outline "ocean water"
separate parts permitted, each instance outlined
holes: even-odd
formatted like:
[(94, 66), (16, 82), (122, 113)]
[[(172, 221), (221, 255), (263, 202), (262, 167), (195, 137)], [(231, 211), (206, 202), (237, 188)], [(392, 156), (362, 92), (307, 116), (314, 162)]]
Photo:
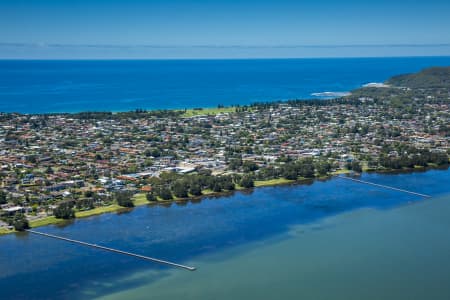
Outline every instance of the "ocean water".
[[(78, 220), (64, 226), (39, 227), (40, 231), (199, 267), (195, 272), (169, 268), (136, 259), (25, 233), (0, 237), (0, 283), (1, 299), (88, 299), (100, 297), (120, 299), (156, 299), (272, 299), (277, 295), (290, 300), (296, 295), (303, 295), (305, 299), (414, 299), (407, 297), (422, 287), (421, 294), (450, 296), (450, 289), (445, 285), (442, 292), (432, 288), (450, 278), (448, 252), (450, 241), (446, 236), (450, 211), (449, 198), (450, 169), (394, 175), (364, 174), (362, 179), (433, 195), (428, 199), (335, 178), (327, 181), (316, 181), (308, 185), (298, 185), (258, 188), (249, 193), (237, 192), (227, 197), (209, 198), (199, 201), (157, 206), (139, 207), (127, 213), (109, 214)], [(396, 213), (407, 207), (425, 204), (430, 207), (431, 215), (425, 210), (422, 216), (420, 206), (411, 214)], [(388, 288), (393, 290), (392, 297), (387, 297)], [(407, 285), (410, 279), (415, 283), (412, 288)], [(431, 299), (449, 299), (444, 297)]]
[(450, 57), (402, 57), (398, 58), (366, 58), (231, 60), (130, 60), (98, 61), (92, 60), (58, 61), (0, 60), (0, 112), (42, 113), (55, 112), (100, 111), (126, 111), (138, 108), (149, 109), (178, 109), (200, 107), (214, 107), (220, 104), (224, 105), (247, 104), (257, 101), (264, 101), (311, 98), (321, 98), (311, 95), (325, 92), (342, 93), (359, 87), (370, 82), (382, 82), (394, 75), (418, 71), (424, 67), (450, 65)]

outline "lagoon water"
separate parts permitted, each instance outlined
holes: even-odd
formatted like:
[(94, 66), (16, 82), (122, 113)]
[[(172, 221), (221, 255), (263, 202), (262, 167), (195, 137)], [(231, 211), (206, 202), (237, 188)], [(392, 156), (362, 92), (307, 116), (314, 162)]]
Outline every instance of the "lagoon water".
[(53, 226), (38, 228), (41, 231), (196, 266), (198, 270), (194, 272), (169, 268), (131, 258), (28, 234), (0, 236), (0, 287), (2, 299), (292, 299), (450, 299), (450, 263), (448, 229), (450, 225), (450, 169), (403, 174), (364, 174), (362, 179), (432, 195), (431, 200), (335, 178), (327, 181), (316, 181), (310, 184), (260, 188), (247, 193), (237, 192), (230, 196), (164, 206), (139, 207), (127, 213), (103, 215), (75, 221), (63, 227)]
[(59, 61), (12, 61), (0, 60), (0, 112), (43, 113), (56, 112), (103, 111), (125, 111), (139, 108), (148, 109), (179, 109), (199, 107), (214, 107), (218, 105), (248, 104), (257, 101), (265, 101), (313, 98), (312, 94), (325, 95), (319, 93), (340, 93), (349, 91), (369, 82), (382, 82), (394, 75), (419, 71), (424, 67), (450, 65), (450, 57), (399, 57), (395, 58), (364, 58), (230, 60), (131, 60), (97, 61), (93, 60)]
[(135, 288), (127, 289), (127, 281), (138, 279), (151, 282), (151, 272), (140, 272), (109, 283), (124, 287), (124, 291), (98, 298), (103, 300), (136, 299), (224, 299), (290, 299), (371, 300), (386, 299), (391, 300), (410, 299), (450, 299), (450, 289), (448, 285), (450, 278), (450, 244), (448, 240), (450, 197), (445, 197), (407, 207), (396, 208), (390, 211), (378, 211), (371, 209), (366, 209), (333, 217), (309, 226), (293, 226), (283, 239), (269, 240), (258, 242), (216, 255), (207, 256), (191, 262), (199, 266), (199, 271), (193, 274), (173, 271), (161, 280)]

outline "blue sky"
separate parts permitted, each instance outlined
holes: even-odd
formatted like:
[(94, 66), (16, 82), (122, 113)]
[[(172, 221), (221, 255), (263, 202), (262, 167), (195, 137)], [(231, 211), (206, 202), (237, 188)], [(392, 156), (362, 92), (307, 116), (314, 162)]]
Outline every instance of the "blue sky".
[(323, 0), (309, 1), (267, 0), (253, 1), (249, 0), (233, 1), (203, 0), (165, 1), (71, 0), (0, 0), (0, 58), (247, 58), (278, 57), (318, 57), (450, 55), (450, 1), (431, 0), (427, 1), (358, 1), (345, 0), (337, 1)]

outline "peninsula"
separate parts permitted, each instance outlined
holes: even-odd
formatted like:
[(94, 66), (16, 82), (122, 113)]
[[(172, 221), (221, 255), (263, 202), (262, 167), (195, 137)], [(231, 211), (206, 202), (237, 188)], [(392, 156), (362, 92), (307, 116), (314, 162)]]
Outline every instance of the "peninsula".
[(406, 170), (429, 167), (448, 167), (450, 148), (450, 67), (435, 67), (413, 74), (395, 76), (383, 84), (365, 86), (339, 98), (324, 100), (296, 100), (260, 103), (242, 106), (155, 111), (138, 110), (127, 112), (85, 112), (69, 114), (34, 114), (0, 113), (0, 234), (63, 221), (69, 219), (125, 209), (137, 205), (187, 199), (260, 186), (290, 183), (348, 172)]

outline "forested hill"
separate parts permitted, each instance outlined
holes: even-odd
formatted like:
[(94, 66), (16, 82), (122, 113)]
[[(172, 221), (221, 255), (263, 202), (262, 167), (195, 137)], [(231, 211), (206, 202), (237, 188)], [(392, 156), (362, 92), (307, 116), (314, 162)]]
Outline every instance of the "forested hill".
[(395, 86), (414, 88), (450, 88), (450, 66), (445, 67), (434, 67), (425, 69), (417, 73), (410, 74), (406, 74), (395, 76), (389, 79), (386, 83)]

